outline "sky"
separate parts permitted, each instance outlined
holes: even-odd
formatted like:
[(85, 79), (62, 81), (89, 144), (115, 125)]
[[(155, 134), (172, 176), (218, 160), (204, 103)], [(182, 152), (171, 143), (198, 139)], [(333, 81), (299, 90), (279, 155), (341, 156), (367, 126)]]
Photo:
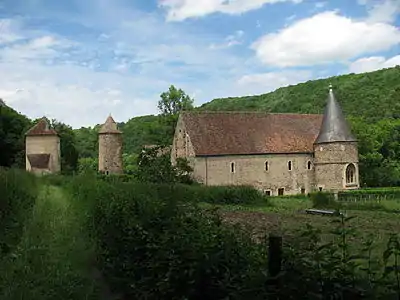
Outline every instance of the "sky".
[(334, 0), (330, 1), (310, 0), (0, 0), (0, 97), (10, 106), (31, 118), (46, 116), (66, 123), (75, 128), (103, 123), (111, 112), (116, 122), (124, 122), (135, 116), (157, 114), (157, 103), (161, 94), (173, 84), (194, 98), (196, 106), (219, 97), (233, 97), (266, 93), (281, 87), (311, 80), (344, 74), (368, 72), (400, 64), (400, 0)]

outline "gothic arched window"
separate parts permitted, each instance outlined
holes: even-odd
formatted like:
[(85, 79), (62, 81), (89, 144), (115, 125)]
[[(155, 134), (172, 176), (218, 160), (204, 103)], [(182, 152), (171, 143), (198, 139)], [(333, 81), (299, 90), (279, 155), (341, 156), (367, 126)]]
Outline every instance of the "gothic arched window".
[(346, 184), (351, 184), (356, 183), (356, 169), (354, 164), (349, 164), (346, 168)]
[(308, 161), (307, 164), (307, 169), (310, 170), (312, 169), (312, 165), (311, 161)]

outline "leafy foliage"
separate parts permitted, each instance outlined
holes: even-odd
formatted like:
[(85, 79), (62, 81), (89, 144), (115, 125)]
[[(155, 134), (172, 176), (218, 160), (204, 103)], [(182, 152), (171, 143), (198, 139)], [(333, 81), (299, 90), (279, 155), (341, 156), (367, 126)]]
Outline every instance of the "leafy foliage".
[(25, 222), (30, 219), (30, 214), (32, 211), (37, 195), (37, 184), (34, 176), (18, 170), (8, 170), (0, 168), (0, 252), (0, 259), (3, 254), (12, 250), (19, 242), (22, 234)]
[(192, 180), (189, 174), (194, 170), (189, 165), (187, 161), (183, 159), (180, 159), (176, 166), (172, 166), (170, 159), (170, 149), (160, 146), (155, 146), (157, 147), (144, 148), (141, 152), (137, 159), (137, 165), (136, 176), (139, 181), (153, 183), (174, 183), (178, 182), (191, 184)]
[(0, 166), (10, 167), (15, 166), (21, 167), (25, 165), (25, 133), (29, 128), (30, 124), (30, 120), (26, 117), (18, 113), (12, 109), (4, 105), (0, 105)]

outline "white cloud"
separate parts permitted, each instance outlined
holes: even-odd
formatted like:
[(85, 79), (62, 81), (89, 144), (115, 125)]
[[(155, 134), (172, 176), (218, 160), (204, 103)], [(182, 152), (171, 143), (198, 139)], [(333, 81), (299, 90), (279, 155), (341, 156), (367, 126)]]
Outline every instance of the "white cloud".
[(359, 4), (367, 6), (368, 13), (368, 17), (367, 21), (374, 23), (379, 22), (383, 22), (390, 23), (394, 22), (397, 16), (400, 12), (400, 0), (365, 0)]
[(313, 16), (309, 18), (300, 20), (288, 27), (278, 32), (265, 35), (258, 40), (250, 47), (256, 51), (257, 56), (264, 64), (282, 67), (314, 65), (333, 62), (344, 61), (366, 53), (373, 53), (386, 50), (395, 45), (400, 43), (400, 30), (392, 25), (381, 23), (373, 23), (354, 20), (340, 15), (336, 12), (332, 11), (328, 11)]
[(10, 19), (2, 19), (4, 20), (0, 20), (0, 45), (8, 43), (11, 43), (19, 40), (23, 38), (22, 37), (19, 33), (19, 23)]
[(350, 64), (349, 68), (349, 72), (352, 73), (361, 73), (375, 71), (380, 69), (393, 67), (399, 65), (400, 65), (400, 55), (398, 55), (387, 59), (385, 57), (379, 56), (375, 56), (362, 58), (355, 61)]
[[(6, 103), (33, 119), (44, 115), (68, 123), (74, 127), (92, 126), (103, 121), (111, 112), (117, 121), (125, 121), (134, 116), (157, 113), (157, 103), (160, 94), (173, 83), (190, 94), (196, 93), (196, 106), (215, 97), (222, 97), (241, 93), (241, 88), (232, 88), (232, 84), (244, 70), (252, 70), (246, 61), (222, 49), (209, 49), (209, 45), (217, 40), (218, 35), (206, 35), (196, 36), (172, 23), (165, 24), (163, 20), (150, 15), (132, 14), (128, 10), (114, 11), (115, 5), (106, 10), (102, 10), (99, 15), (84, 16), (84, 24), (95, 34), (89, 35), (85, 31), (82, 39), (79, 35), (72, 41), (61, 36), (54, 32), (36, 28), (35, 32), (25, 25), (30, 20), (22, 20), (19, 30), (8, 30), (10, 36), (18, 34), (19, 39), (8, 39), (0, 49), (0, 69), (3, 75), (0, 84), (0, 98), (4, 98)], [(225, 40), (230, 43), (243, 36), (243, 32), (239, 31)], [(81, 26), (79, 18), (74, 25)]]
[(273, 4), (281, 2), (288, 2), (299, 3), (303, 0), (237, 0), (233, 1), (221, 0), (159, 0), (159, 6), (163, 7), (167, 9), (167, 21), (182, 21), (189, 18), (198, 17), (202, 17), (217, 12), (229, 14), (238, 14), (261, 8), (264, 4)]
[(272, 91), (280, 87), (286, 86), (299, 83), (311, 79), (313, 75), (311, 71), (303, 70), (284, 70), (282, 71), (278, 71), (258, 74), (254, 74), (246, 75), (242, 77), (238, 80), (238, 83), (247, 93), (254, 94), (264, 93)]
[(219, 49), (228, 48), (233, 46), (242, 44), (242, 38), (244, 34), (244, 31), (240, 30), (239, 30), (235, 32), (235, 33), (228, 36), (227, 36), (221, 44), (216, 44), (214, 43), (210, 45), (210, 48), (213, 49)]

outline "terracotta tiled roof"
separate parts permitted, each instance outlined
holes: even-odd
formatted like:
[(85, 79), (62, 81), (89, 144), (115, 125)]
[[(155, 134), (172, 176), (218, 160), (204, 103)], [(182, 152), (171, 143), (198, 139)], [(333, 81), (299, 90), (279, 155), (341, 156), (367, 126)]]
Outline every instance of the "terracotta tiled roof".
[(49, 168), (49, 164), (50, 154), (28, 154), (27, 156), (29, 161), (32, 168), (44, 169), (48, 169)]
[(99, 131), (100, 134), (109, 133), (114, 133), (118, 134), (122, 133), (122, 132), (118, 130), (116, 122), (114, 120), (111, 115), (109, 115), (106, 121), (101, 127)]
[(181, 114), (191, 141), (194, 147), (196, 155), (221, 155), (244, 154), (283, 153), (309, 153), (313, 152), (313, 143), (318, 135), (322, 120), (323, 115), (307, 114), (273, 114), (261, 112), (185, 112)]
[(42, 118), (38, 123), (26, 132), (27, 137), (28, 136), (43, 135), (58, 135), (56, 131), (50, 128), (49, 124), (48, 123), (45, 118)]

